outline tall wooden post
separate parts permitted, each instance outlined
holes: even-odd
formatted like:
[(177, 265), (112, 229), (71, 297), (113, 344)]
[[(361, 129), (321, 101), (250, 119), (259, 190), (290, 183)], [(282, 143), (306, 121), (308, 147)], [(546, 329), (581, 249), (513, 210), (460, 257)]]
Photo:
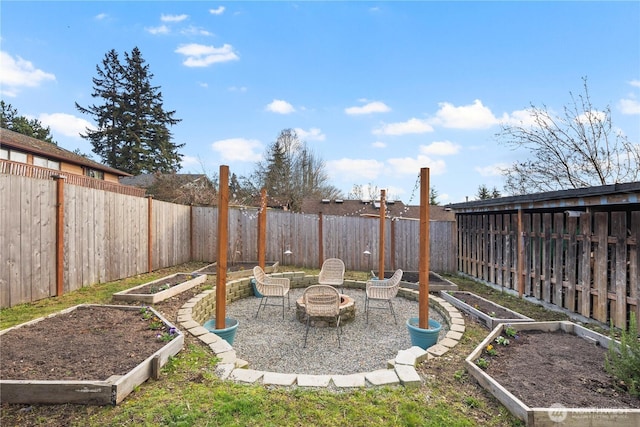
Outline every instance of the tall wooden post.
[(56, 181), (56, 232), (56, 296), (62, 296), (64, 292), (64, 183), (65, 177), (59, 175), (54, 177)]
[(266, 189), (263, 188), (261, 191), (261, 199), (260, 210), (258, 216), (258, 265), (263, 269), (265, 268), (266, 260), (266, 231), (267, 209), (267, 194)]
[(149, 273), (153, 271), (153, 200), (152, 196), (147, 196), (148, 202), (147, 207), (148, 205), (148, 213), (147, 244), (148, 262), (147, 269)]
[(322, 212), (318, 212), (318, 235), (319, 263), (319, 267), (321, 267), (324, 261), (324, 253), (323, 242), (323, 219)]
[(430, 255), (430, 229), (430, 219), (429, 204), (430, 200), (429, 193), (429, 168), (421, 168), (420, 206), (420, 225), (419, 248), (419, 322), (418, 327), (424, 329), (428, 329), (429, 311), (429, 277)]
[(226, 282), (228, 247), (228, 210), (229, 192), (228, 188), (229, 182), (229, 168), (225, 165), (221, 165), (219, 175), (218, 210), (218, 227), (217, 249), (218, 255), (216, 279), (216, 329), (225, 329), (226, 325)]
[(385, 256), (385, 224), (386, 208), (386, 204), (385, 200), (386, 190), (382, 189), (381, 191), (380, 206), (380, 223), (379, 254), (379, 273), (378, 277), (381, 279), (385, 279), (385, 268), (384, 264)]
[(189, 240), (190, 255), (189, 259), (190, 261), (194, 261), (194, 216), (195, 216), (194, 212), (194, 208), (193, 204), (190, 204), (190, 210), (189, 231), (189, 236), (190, 242)]
[(397, 269), (395, 256), (396, 254), (396, 222), (391, 218), (390, 227), (390, 254), (391, 266), (390, 270), (394, 271)]

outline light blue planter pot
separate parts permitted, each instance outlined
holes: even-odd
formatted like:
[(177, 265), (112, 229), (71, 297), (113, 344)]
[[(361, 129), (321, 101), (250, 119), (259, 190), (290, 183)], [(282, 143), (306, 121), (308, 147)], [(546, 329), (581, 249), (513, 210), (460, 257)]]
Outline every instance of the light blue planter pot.
[(205, 322), (203, 326), (205, 328), (209, 331), (217, 335), (226, 341), (231, 345), (233, 345), (234, 340), (239, 323), (237, 319), (229, 318), (225, 318), (225, 329), (215, 329), (216, 323), (215, 319), (212, 319)]
[(442, 327), (440, 323), (433, 319), (429, 319), (428, 323), (429, 325), (429, 329), (423, 329), (418, 327), (419, 322), (419, 318), (415, 317), (407, 319), (407, 327), (410, 335), (412, 346), (417, 346), (425, 350), (437, 343), (439, 334)]
[(252, 286), (253, 292), (256, 298), (261, 298), (264, 296), (257, 290), (256, 281), (256, 280), (251, 278), (250, 283)]

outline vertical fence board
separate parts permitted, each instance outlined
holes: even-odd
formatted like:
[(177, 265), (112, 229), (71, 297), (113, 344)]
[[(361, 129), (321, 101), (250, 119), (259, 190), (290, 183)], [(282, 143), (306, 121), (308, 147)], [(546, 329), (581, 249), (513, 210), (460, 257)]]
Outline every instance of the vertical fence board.
[(596, 292), (594, 296), (594, 318), (599, 321), (606, 322), (608, 317), (608, 313), (607, 309), (608, 305), (608, 264), (609, 260), (608, 253), (608, 214), (605, 212), (596, 212), (594, 215), (594, 234), (597, 240), (595, 253), (594, 274), (594, 288)]
[(630, 233), (630, 242), (631, 240), (629, 251), (629, 296), (634, 301), (635, 307), (630, 307), (630, 311), (635, 311), (637, 325), (640, 331), (640, 247), (640, 211), (631, 212)]
[(611, 316), (616, 327), (622, 328), (626, 328), (627, 322), (627, 233), (626, 212), (611, 212), (611, 235), (616, 239), (614, 257), (615, 255), (615, 269), (612, 275), (612, 289), (616, 295), (616, 299), (612, 304)]
[(12, 207), (12, 203), (11, 196), (15, 194), (11, 189), (11, 175), (0, 174), (0, 249), (3, 255), (0, 266), (0, 307), (7, 307), (11, 306), (11, 274), (13, 261), (10, 256), (10, 244), (12, 231), (9, 225), (9, 220), (14, 214)]
[(565, 213), (555, 213), (553, 216), (553, 231), (555, 235), (555, 244), (553, 258), (553, 264), (551, 281), (553, 288), (553, 300), (552, 302), (560, 307), (563, 307), (563, 295), (565, 295), (564, 284), (565, 270), (563, 260), (566, 259), (565, 254), (564, 223)]
[(565, 267), (567, 285), (565, 298), (564, 301), (564, 307), (572, 312), (576, 312), (576, 291), (578, 258), (577, 245), (577, 218), (572, 216), (567, 218), (566, 219), (566, 234), (569, 236), (566, 254)]
[(581, 290), (580, 313), (584, 316), (591, 317), (591, 313), (592, 297), (591, 292), (592, 266), (592, 256), (593, 254), (591, 236), (592, 225), (592, 217), (590, 213), (585, 213), (580, 215), (580, 222), (582, 242), (581, 249), (581, 269), (580, 280)]
[(54, 181), (50, 180), (38, 180), (39, 195), (40, 237), (40, 247), (39, 251), (40, 263), (40, 271), (41, 291), (40, 298), (45, 298), (54, 293), (56, 289), (55, 270), (55, 257), (50, 256), (51, 253), (55, 253), (56, 238), (55, 217), (55, 206), (56, 202), (55, 198)]
[(544, 276), (542, 287), (542, 299), (547, 302), (551, 302), (551, 285), (552, 263), (552, 238), (551, 234), (552, 230), (552, 217), (550, 213), (544, 213), (542, 216), (543, 225), (542, 223), (542, 249), (543, 253), (542, 260), (541, 272)]

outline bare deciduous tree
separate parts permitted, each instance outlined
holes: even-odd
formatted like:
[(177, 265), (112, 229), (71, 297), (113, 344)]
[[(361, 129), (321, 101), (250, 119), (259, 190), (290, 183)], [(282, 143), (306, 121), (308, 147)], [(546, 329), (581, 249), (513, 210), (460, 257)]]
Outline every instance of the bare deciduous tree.
[(503, 124), (501, 130), (496, 136), (499, 141), (514, 148), (522, 148), (528, 151), (531, 157), (524, 161), (518, 161), (504, 171), (506, 178), (505, 191), (514, 195), (637, 181), (640, 176), (640, 145), (630, 142), (624, 134), (612, 125), (610, 106), (602, 110), (595, 108), (590, 98), (586, 78), (583, 78), (584, 93), (575, 96), (570, 92), (572, 103), (564, 107), (562, 115), (555, 115), (549, 112), (546, 106), (537, 107), (532, 104), (530, 111), (533, 124)]

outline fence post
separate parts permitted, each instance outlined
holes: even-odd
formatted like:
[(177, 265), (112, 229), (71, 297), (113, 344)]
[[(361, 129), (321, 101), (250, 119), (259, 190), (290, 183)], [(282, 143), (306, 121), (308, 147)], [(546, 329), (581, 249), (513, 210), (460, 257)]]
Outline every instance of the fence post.
[(260, 209), (258, 215), (258, 233), (257, 240), (258, 248), (257, 246), (258, 254), (258, 265), (263, 269), (265, 268), (266, 260), (266, 232), (267, 210), (267, 193), (264, 187), (261, 191), (261, 200)]
[(386, 190), (382, 189), (381, 191), (380, 208), (379, 243), (379, 272), (378, 276), (381, 280), (385, 278), (385, 269), (384, 265), (385, 257), (385, 214), (386, 216), (385, 207), (385, 196)]
[(318, 212), (318, 248), (319, 254), (318, 265), (320, 269), (324, 261), (323, 246), (323, 219), (322, 212)]
[(148, 231), (147, 229), (148, 237), (148, 245), (147, 249), (148, 253), (148, 264), (147, 269), (150, 274), (153, 270), (153, 225), (152, 227), (153, 221), (153, 209), (152, 200), (153, 200), (152, 196), (147, 196), (148, 202)]
[(430, 253), (430, 212), (429, 205), (430, 201), (429, 192), (429, 168), (421, 168), (420, 202), (419, 263), (419, 322), (418, 327), (424, 329), (429, 329), (429, 275)]
[(64, 184), (65, 176), (59, 175), (52, 176), (56, 181), (56, 296), (62, 296), (64, 292)]

